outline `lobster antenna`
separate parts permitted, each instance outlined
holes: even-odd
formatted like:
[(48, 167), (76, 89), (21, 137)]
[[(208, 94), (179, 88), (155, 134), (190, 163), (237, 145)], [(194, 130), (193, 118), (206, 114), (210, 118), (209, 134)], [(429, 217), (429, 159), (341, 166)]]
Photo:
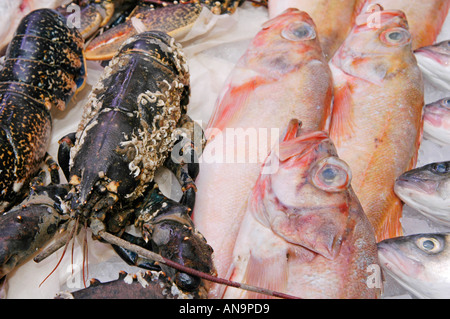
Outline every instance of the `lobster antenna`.
[[(73, 239), (72, 243), (71, 260), (72, 275), (74, 271), (73, 267), (74, 263), (73, 257), (74, 255), (74, 253), (75, 239), (74, 241)], [(78, 226), (79, 219), (77, 217), (75, 227), (76, 229)], [(69, 235), (68, 239), (69, 241), (72, 235)]]
[(70, 242), (74, 237), (75, 230), (78, 228), (78, 217), (76, 220), (76, 222), (70, 233), (70, 234), (67, 239), (65, 245), (62, 255), (54, 268), (44, 279), (40, 284), (39, 287), (54, 273), (60, 264), (64, 256), (67, 249), (68, 245)]
[(300, 299), (300, 298), (290, 295), (278, 292), (263, 288), (236, 282), (216, 277), (206, 273), (185, 266), (163, 257), (160, 255), (124, 240), (105, 231), (99, 231), (98, 235), (106, 241), (110, 243), (132, 251), (144, 257), (166, 265), (188, 274), (199, 277), (206, 280), (217, 283), (254, 292), (285, 299)]
[[(88, 250), (87, 231), (87, 220), (85, 220), (84, 229), (85, 229), (85, 233), (83, 243), (83, 263), (82, 261), (83, 267), (83, 281), (85, 288), (87, 287), (86, 284), (86, 280), (88, 276)], [(86, 268), (86, 272), (85, 271)]]

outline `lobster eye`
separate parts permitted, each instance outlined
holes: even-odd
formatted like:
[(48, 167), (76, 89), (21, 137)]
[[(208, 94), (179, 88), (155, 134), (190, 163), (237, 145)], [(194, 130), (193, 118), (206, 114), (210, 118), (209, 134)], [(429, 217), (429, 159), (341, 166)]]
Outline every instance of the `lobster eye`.
[(318, 188), (328, 192), (338, 192), (347, 189), (350, 184), (351, 180), (351, 171), (349, 167), (346, 163), (339, 159), (335, 157), (329, 157), (319, 161), (313, 168), (311, 173), (312, 183)]
[(380, 38), (383, 43), (393, 46), (397, 46), (404, 45), (410, 42), (411, 38), (411, 36), (408, 30), (401, 28), (395, 28), (384, 31), (380, 36)]
[(314, 39), (316, 37), (316, 33), (313, 27), (310, 25), (304, 22), (295, 22), (290, 24), (282, 30), (281, 35), (284, 38), (291, 41), (301, 41)]
[(193, 291), (198, 288), (201, 283), (201, 279), (198, 277), (191, 276), (187, 274), (186, 273), (178, 272), (175, 277), (175, 282), (177, 286), (186, 291)]
[(421, 238), (417, 239), (416, 244), (420, 249), (427, 253), (435, 254), (441, 252), (443, 248), (443, 246), (441, 242), (437, 239), (433, 237), (419, 237)]

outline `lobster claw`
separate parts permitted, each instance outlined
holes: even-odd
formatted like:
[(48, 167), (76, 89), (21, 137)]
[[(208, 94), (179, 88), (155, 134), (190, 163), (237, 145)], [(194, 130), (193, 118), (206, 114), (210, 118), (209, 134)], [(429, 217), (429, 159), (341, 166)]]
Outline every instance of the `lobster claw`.
[[(146, 198), (143, 207), (137, 211), (137, 217), (135, 225), (142, 230), (143, 237), (151, 242), (152, 250), (156, 253), (164, 257), (187, 267), (195, 269), (208, 274), (215, 274), (212, 258), (212, 248), (207, 243), (204, 237), (196, 230), (192, 221), (189, 216), (190, 212), (189, 208), (164, 196), (155, 185)], [(207, 294), (207, 288), (205, 283), (201, 279), (179, 271), (165, 265), (160, 265), (161, 269), (168, 275), (181, 290), (190, 292), (195, 291)]]
[(52, 240), (56, 234), (61, 234), (69, 219), (69, 216), (63, 212), (61, 198), (65, 197), (68, 191), (68, 185), (52, 185), (48, 186), (36, 186), (29, 197), (24, 200), (21, 204), (4, 214), (0, 215), (0, 278), (2, 278), (37, 252), (40, 248), (44, 246)]
[(134, 9), (125, 22), (107, 30), (90, 42), (86, 49), (85, 54), (87, 60), (109, 60), (117, 53), (121, 45), (129, 38), (139, 33), (149, 30), (156, 30), (165, 32), (171, 36), (176, 38), (183, 35), (188, 32), (200, 14), (202, 6), (198, 4), (183, 4), (173, 5), (155, 9), (149, 4), (141, 3)]
[(68, 21), (73, 23), (76, 27), (78, 23), (79, 25), (78, 29), (83, 38), (86, 39), (93, 35), (96, 31), (107, 24), (112, 18), (115, 11), (115, 6), (112, 0), (104, 0), (100, 1), (90, 1), (86, 4), (82, 5), (82, 8), (77, 10), (79, 7), (72, 2), (68, 4), (60, 6), (56, 10), (65, 16)]

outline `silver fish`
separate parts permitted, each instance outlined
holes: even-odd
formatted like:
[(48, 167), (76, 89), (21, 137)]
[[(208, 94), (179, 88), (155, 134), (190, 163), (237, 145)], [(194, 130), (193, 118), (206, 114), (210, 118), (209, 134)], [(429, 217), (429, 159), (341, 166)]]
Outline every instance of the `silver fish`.
[(418, 64), (423, 73), (430, 82), (435, 86), (446, 91), (450, 90), (450, 40), (446, 40), (433, 45), (420, 48), (414, 51)]
[(427, 139), (435, 143), (442, 145), (450, 145), (450, 97), (447, 97), (428, 104), (424, 107), (423, 120), (423, 136)]
[(450, 233), (431, 233), (429, 234), (417, 234), (388, 239), (382, 241), (377, 244), (379, 261), (383, 270), (390, 275), (407, 290), (417, 297), (427, 299), (450, 298)]
[(398, 197), (409, 206), (417, 210), (431, 220), (444, 225), (450, 226), (450, 161), (438, 162), (428, 164), (411, 170), (404, 173), (398, 177), (395, 183), (394, 190)]

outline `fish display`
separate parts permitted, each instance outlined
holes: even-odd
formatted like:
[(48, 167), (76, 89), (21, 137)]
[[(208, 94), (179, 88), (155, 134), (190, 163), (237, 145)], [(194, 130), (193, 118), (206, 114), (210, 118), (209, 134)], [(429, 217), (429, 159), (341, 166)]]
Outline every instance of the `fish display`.
[[(413, 50), (434, 44), (441, 29), (450, 8), (450, 0), (444, 0), (415, 1), (407, 0), (360, 0), (360, 4), (361, 12), (366, 12), (370, 7), (371, 13), (369, 16), (370, 21), (375, 25), (379, 24), (380, 20), (380, 13), (382, 9), (387, 10), (399, 10), (405, 13), (412, 38), (412, 46)], [(376, 6), (382, 6), (377, 8)]]
[(317, 26), (318, 35), (320, 40), (323, 51), (328, 60), (330, 59), (345, 39), (352, 27), (354, 22), (354, 14), (357, 8), (358, 1), (356, 0), (295, 0), (268, 0), (268, 6), (269, 18), (273, 18), (288, 8), (296, 8), (306, 12), (310, 15)]
[(438, 43), (415, 50), (415, 54), (418, 64), (426, 78), (434, 85), (438, 88), (446, 91), (450, 90), (450, 40), (446, 40)]
[[(233, 262), (230, 269), (231, 280), (269, 288), (303, 298), (377, 298), (381, 290), (368, 284), (371, 273), (368, 269), (378, 264), (376, 244), (374, 231), (350, 185), (351, 179), (351, 171), (347, 164), (340, 160), (333, 145), (326, 132), (320, 131), (302, 134), (298, 132), (299, 125), (298, 121), (291, 121), (284, 138), (279, 145), (267, 158), (264, 164), (272, 166), (274, 162), (278, 162), (279, 169), (272, 174), (261, 174), (258, 179), (249, 197), (246, 212), (237, 238), (233, 255)], [(262, 297), (238, 289), (227, 287), (224, 298), (255, 298)]]
[[(245, 212), (245, 204), (247, 197), (259, 174), (263, 161), (291, 118), (301, 119), (305, 131), (326, 130), (329, 119), (332, 96), (332, 82), (331, 73), (322, 53), (316, 34), (315, 25), (307, 13), (294, 9), (289, 9), (284, 13), (264, 23), (261, 30), (253, 39), (247, 50), (237, 63), (225, 84), (205, 133), (208, 141), (200, 159), (200, 172), (196, 180), (197, 198), (193, 213), (193, 220), (198, 229), (205, 237), (214, 250), (214, 263), (219, 277), (224, 277), (232, 260), (232, 253), (235, 239)], [(211, 288), (210, 295), (214, 296), (215, 290)]]
[(401, 200), (411, 207), (417, 210), (431, 220), (440, 224), (450, 226), (450, 162), (435, 162), (413, 169), (402, 174), (396, 181), (394, 190)]
[(437, 101), (427, 104), (424, 108), (423, 121), (424, 129), (423, 127), (424, 138), (428, 139), (438, 144), (443, 145), (450, 145), (450, 98), (444, 98)]
[[(100, 44), (97, 58), (109, 60), (117, 39), (127, 41), (131, 33), (148, 29), (147, 20), (130, 13), (132, 8), (144, 6), (148, 9), (167, 13), (156, 17), (165, 31), (179, 21), (176, 31), (188, 32), (188, 41), (182, 42), (190, 72), (189, 116), (205, 129), (208, 143), (199, 164), (197, 154), (186, 154), (201, 147), (192, 141), (172, 158), (195, 160), (170, 173), (174, 166), (155, 172), (155, 196), (148, 210), (133, 213), (143, 221), (151, 221), (152, 238), (149, 242), (149, 231), (138, 239), (125, 232), (114, 249), (97, 240), (87, 241), (92, 230), (84, 224), (86, 231), (73, 242), (70, 265), (59, 251), (47, 258), (63, 242), (58, 240), (39, 255), (37, 265), (32, 259), (0, 280), (0, 298), (52, 298), (58, 291), (69, 291), (59, 297), (81, 298), (148, 298), (193, 297), (194, 293), (180, 294), (177, 285), (168, 285), (175, 279), (187, 288), (200, 282), (212, 288), (209, 295), (201, 292), (201, 298), (292, 298), (355, 298), (400, 297), (396, 281), (417, 298), (449, 298), (445, 246), (449, 233), (430, 234), (425, 232), (448, 227), (448, 161), (449, 141), (447, 119), (449, 79), (448, 61), (450, 41), (435, 42), (450, 38), (449, 17), (440, 31), (450, 5), (450, 0), (413, 1), (335, 0), (174, 1), (96, 0), (1, 0), (0, 56), (6, 53), (6, 45), (11, 42), (16, 52), (32, 51), (50, 64), (57, 41), (45, 46), (31, 35), (25, 43), (11, 40), (18, 22), (31, 11), (41, 7), (56, 8), (63, 15), (70, 14), (69, 5), (81, 8), (81, 28), (89, 21), (85, 46)], [(6, 219), (0, 247), (20, 253), (33, 253), (42, 246), (39, 237), (52, 236), (68, 211), (65, 185), (54, 181), (59, 168), (53, 161), (60, 137), (74, 130), (90, 94), (83, 88), (64, 110), (53, 109), (54, 125), (45, 165), (50, 168), (51, 182), (61, 192), (52, 195), (53, 186), (41, 186), (44, 170), (33, 183), (31, 200), (13, 207)], [(154, 255), (166, 256), (167, 241), (183, 260), (198, 260), (197, 247), (191, 237), (192, 233), (214, 251), (208, 249), (208, 267), (218, 270), (197, 278), (189, 269), (153, 264), (151, 255), (138, 255), (134, 248), (151, 249)], [(90, 90), (104, 69), (106, 62), (82, 61), (87, 68), (86, 88)], [(132, 212), (122, 205), (108, 227), (123, 221), (122, 217)], [(177, 132), (183, 141), (195, 124), (186, 122)], [(218, 15), (199, 15), (198, 2), (208, 5)], [(179, 4), (191, 8), (190, 14), (170, 14)], [(31, 213), (47, 230), (29, 226)], [(144, 91), (139, 108), (156, 98)], [(106, 164), (100, 157), (86, 156), (86, 163)], [(64, 179), (70, 165), (68, 160), (59, 162)], [(130, 264), (156, 268), (141, 274)], [(173, 83), (161, 81), (161, 94), (174, 87)], [(8, 268), (19, 260), (3, 253)], [(86, 210), (86, 216), (102, 214), (98, 207)], [(112, 19), (106, 23), (92, 18), (106, 14)], [(11, 236), (11, 226), (27, 235)], [(8, 92), (14, 95), (20, 86), (17, 81)], [(70, 153), (71, 141), (62, 139), (66, 151)], [(179, 57), (179, 51), (168, 52), (168, 59)], [(92, 192), (103, 193), (102, 185), (94, 185)], [(389, 275), (381, 282), (379, 266)], [(50, 68), (43, 64), (39, 72), (48, 73)], [(123, 114), (123, 104), (112, 110)], [(414, 169), (418, 155), (418, 163), (431, 163)], [(153, 129), (164, 128), (162, 123), (155, 122)], [(222, 81), (238, 60), (227, 81)], [(89, 170), (89, 165), (80, 164), (81, 171)], [(181, 217), (178, 204), (186, 206)], [(158, 201), (169, 194), (173, 200)], [(2, 57), (0, 69), (8, 66)], [(133, 147), (124, 156), (134, 156)], [(152, 66), (165, 68), (154, 60)], [(118, 60), (118, 67), (123, 68), (125, 62)], [(74, 229), (84, 228), (81, 221)], [(82, 289), (90, 278), (90, 287)], [(94, 123), (85, 129), (93, 131)], [(424, 215), (415, 214), (409, 206)]]
[(378, 244), (378, 252), (380, 263), (383, 269), (400, 283), (405, 288), (417, 297), (422, 298), (446, 299), (450, 298), (450, 253), (449, 249), (450, 241), (450, 233), (421, 233), (384, 240)]
[(402, 11), (380, 11), (380, 27), (372, 27), (367, 23), (370, 12), (360, 15), (357, 19), (361, 24), (356, 25), (330, 62), (335, 88), (330, 134), (340, 157), (350, 166), (353, 175), (352, 186), (374, 228), (378, 241), (403, 234), (400, 219), (402, 212), (402, 202), (394, 193), (394, 180), (404, 172), (414, 167), (422, 134), (422, 110), (424, 103), (424, 86), (421, 73), (411, 48), (411, 36), (408, 30), (408, 23)]

